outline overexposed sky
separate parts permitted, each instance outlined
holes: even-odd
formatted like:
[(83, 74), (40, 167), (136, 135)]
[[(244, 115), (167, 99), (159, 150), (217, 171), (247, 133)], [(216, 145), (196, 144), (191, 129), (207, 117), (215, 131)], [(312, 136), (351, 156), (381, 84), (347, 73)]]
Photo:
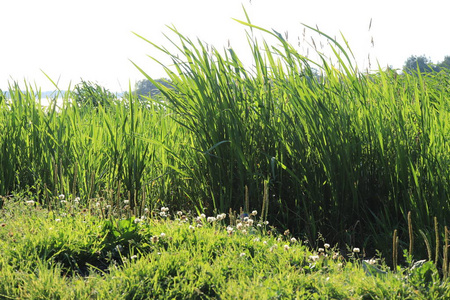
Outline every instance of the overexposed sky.
[[(399, 69), (410, 55), (425, 55), (436, 63), (443, 60), (445, 55), (450, 55), (450, 41), (447, 36), (450, 25), (447, 1), (441, 0), (416, 1), (390, 0), (369, 1), (363, 0), (327, 0), (317, 1), (307, 0), (98, 0), (0, 0), (0, 89), (7, 90), (8, 82), (17, 81), (22, 87), (24, 80), (46, 91), (56, 89), (41, 71), (44, 71), (63, 90), (80, 82), (80, 78), (98, 83), (114, 92), (126, 91), (130, 82), (133, 87), (137, 80), (144, 78), (129, 60), (133, 61), (154, 78), (165, 77), (161, 67), (146, 56), (154, 56), (164, 62), (166, 57), (144, 41), (131, 33), (135, 32), (159, 45), (170, 46), (163, 33), (175, 37), (165, 25), (173, 25), (182, 33), (193, 40), (197, 38), (220, 49), (228, 45), (228, 41), (243, 60), (251, 57), (245, 34), (246, 27), (231, 19), (246, 20), (242, 6), (244, 6), (253, 24), (269, 29), (274, 29), (282, 33), (288, 31), (289, 41), (295, 46), (300, 36), (300, 50), (307, 54), (308, 43), (303, 40), (303, 28), (302, 23), (317, 27), (332, 37), (339, 36), (341, 31), (348, 41), (355, 56), (360, 69), (368, 69), (368, 54), (370, 56), (372, 70), (377, 67), (377, 59), (381, 66), (391, 65)], [(307, 29), (306, 36), (308, 42), (314, 37), (318, 44), (317, 35)], [(369, 23), (372, 18), (372, 24), (369, 32)]]

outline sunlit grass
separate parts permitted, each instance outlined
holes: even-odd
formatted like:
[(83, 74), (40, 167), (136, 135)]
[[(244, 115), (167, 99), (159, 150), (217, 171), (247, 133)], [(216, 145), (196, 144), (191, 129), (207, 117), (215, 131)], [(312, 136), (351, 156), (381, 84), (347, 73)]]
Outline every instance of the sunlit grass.
[(118, 219), (105, 216), (102, 204), (88, 208), (68, 199), (60, 209), (51, 211), (41, 208), (38, 204), (19, 199), (5, 201), (0, 217), (0, 296), (7, 299), (39, 299), (43, 298), (78, 299), (146, 299), (150, 298), (167, 299), (223, 299), (324, 298), (354, 299), (364, 297), (386, 299), (399, 299), (421, 297), (429, 299), (446, 299), (449, 295), (448, 282), (440, 280), (434, 264), (425, 264), (414, 269), (401, 269), (395, 274), (379, 259), (364, 260), (363, 254), (356, 247), (346, 254), (321, 239), (319, 248), (312, 248), (302, 239), (293, 238), (289, 232), (280, 233), (260, 220), (258, 211), (241, 220), (238, 216), (223, 214), (211, 216), (181, 211), (173, 211), (168, 207), (159, 207), (153, 211), (147, 210), (137, 217)]
[[(419, 74), (399, 74), (389, 69), (370, 74), (360, 72), (352, 61), (352, 56), (346, 45), (326, 36), (335, 54), (336, 66), (321, 54), (319, 62), (313, 62), (304, 56), (280, 34), (253, 26), (247, 21), (244, 25), (264, 32), (274, 43), (258, 40), (248, 35), (249, 48), (253, 56), (252, 68), (246, 68), (232, 47), (220, 51), (200, 41), (193, 41), (172, 27), (169, 42), (176, 46), (179, 53), (170, 53), (162, 46), (150, 44), (172, 59), (174, 65), (166, 68), (172, 89), (153, 81), (162, 91), (162, 98), (140, 100), (131, 92), (123, 99), (93, 99), (81, 105), (72, 101), (71, 92), (65, 93), (61, 104), (51, 99), (48, 106), (43, 106), (38, 90), (26, 85), (12, 84), (9, 90), (10, 98), (0, 101), (0, 195), (33, 201), (53, 210), (61, 206), (59, 195), (64, 193), (67, 199), (79, 198), (85, 207), (108, 205), (116, 218), (136, 216), (160, 206), (207, 213), (259, 210), (269, 222), (316, 246), (316, 237), (321, 234), (330, 241), (371, 252), (380, 251), (388, 258), (392, 257), (392, 234), (396, 229), (400, 241), (407, 241), (409, 233), (407, 215), (410, 211), (416, 243), (412, 254), (415, 259), (427, 258), (429, 245), (437, 245), (436, 240), (445, 241), (445, 229), (449, 215), (449, 144), (450, 130), (448, 75), (444, 72), (423, 76)], [(435, 257), (441, 267), (445, 260), (441, 250)], [(410, 245), (404, 242), (399, 244), (399, 253)], [(143, 74), (146, 66), (139, 66)]]

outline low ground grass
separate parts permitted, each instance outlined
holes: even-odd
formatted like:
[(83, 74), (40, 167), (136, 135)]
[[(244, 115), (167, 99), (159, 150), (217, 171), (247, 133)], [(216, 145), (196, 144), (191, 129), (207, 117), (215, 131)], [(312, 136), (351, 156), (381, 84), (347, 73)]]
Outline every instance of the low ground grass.
[(381, 257), (365, 257), (363, 251), (357, 248), (342, 251), (319, 237), (320, 248), (312, 248), (308, 242), (292, 235), (288, 232), (279, 232), (261, 219), (255, 210), (249, 216), (232, 213), (209, 216), (183, 211), (173, 211), (165, 206), (154, 210), (145, 209), (142, 215), (132, 217), (126, 207), (120, 211), (112, 209), (105, 199), (97, 199), (87, 206), (80, 204), (79, 199), (69, 199), (59, 196), (59, 209), (48, 210), (32, 200), (4, 198), (0, 218), (0, 298), (8, 299), (261, 299), (448, 299), (450, 292), (448, 281), (442, 279), (433, 263), (425, 261), (412, 262), (392, 273)]

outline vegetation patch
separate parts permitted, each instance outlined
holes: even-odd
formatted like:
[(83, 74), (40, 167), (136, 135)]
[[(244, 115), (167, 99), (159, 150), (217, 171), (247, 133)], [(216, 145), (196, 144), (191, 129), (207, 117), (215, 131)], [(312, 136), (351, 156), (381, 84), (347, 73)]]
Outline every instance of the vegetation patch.
[[(112, 298), (213, 298), (282, 298), (291, 297), (382, 298), (445, 297), (449, 270), (448, 249), (448, 225), (450, 206), (450, 135), (449, 74), (444, 63), (437, 68), (408, 67), (403, 74), (390, 69), (370, 73), (359, 71), (345, 39), (341, 42), (311, 27), (306, 28), (326, 39), (336, 57), (327, 58), (318, 50), (318, 63), (299, 53), (283, 34), (253, 25), (247, 16), (248, 41), (253, 60), (251, 67), (246, 67), (232, 47), (220, 51), (200, 41), (192, 41), (171, 27), (172, 38), (167, 39), (177, 53), (148, 41), (154, 47), (172, 60), (165, 80), (155, 80), (138, 67), (152, 85), (146, 88), (146, 95), (131, 90), (120, 98), (94, 83), (84, 81), (71, 91), (56, 92), (44, 106), (41, 92), (28, 85), (11, 84), (8, 93), (0, 93), (0, 188), (2, 216), (1, 238), (1, 294), (15, 298)], [(271, 42), (254, 38), (253, 31), (263, 32)], [(383, 258), (374, 266), (372, 257)]]
[(408, 266), (392, 272), (380, 257), (366, 258), (357, 247), (345, 253), (320, 238), (318, 242), (322, 246), (314, 249), (305, 241), (291, 236), (289, 232), (281, 233), (261, 220), (256, 211), (246, 217), (223, 214), (209, 217), (182, 211), (172, 212), (166, 206), (153, 212), (154, 218), (150, 211), (139, 217), (123, 218), (115, 221), (103, 217), (100, 210), (89, 212), (69, 199), (65, 208), (51, 211), (19, 199), (15, 201), (6, 199), (0, 217), (0, 275), (3, 279), (0, 283), (0, 296), (9, 299), (80, 299), (146, 299), (150, 298), (165, 299), (216, 299), (331, 298), (347, 299), (360, 298), (411, 298), (446, 299), (449, 295), (448, 280), (442, 281), (433, 262), (413, 262)]

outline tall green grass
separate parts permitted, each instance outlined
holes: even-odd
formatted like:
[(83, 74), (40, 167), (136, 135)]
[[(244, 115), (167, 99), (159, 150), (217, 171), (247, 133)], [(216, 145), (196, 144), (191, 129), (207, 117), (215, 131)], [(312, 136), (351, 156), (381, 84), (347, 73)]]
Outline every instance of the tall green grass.
[[(0, 142), (1, 152), (0, 195), (9, 195), (21, 193), (50, 206), (59, 204), (58, 195), (63, 194), (70, 198), (80, 197), (84, 202), (101, 197), (111, 199), (119, 203), (123, 200), (130, 200), (131, 208), (141, 209), (145, 206), (151, 206), (164, 201), (174, 203), (185, 195), (183, 187), (189, 180), (178, 176), (185, 167), (171, 149), (184, 143), (186, 136), (178, 132), (184, 130), (168, 117), (169, 112), (149, 103), (141, 102), (130, 92), (126, 98), (119, 100), (109, 99), (109, 106), (86, 104), (81, 105), (71, 100), (71, 92), (67, 92), (58, 102), (58, 95), (53, 99), (46, 99), (49, 103), (45, 107), (39, 93), (26, 84), (24, 89), (15, 84), (9, 88), (10, 99), (2, 101), (0, 111), (1, 129)], [(191, 205), (183, 198), (183, 205)]]
[[(163, 104), (178, 113), (177, 120), (192, 133), (194, 146), (198, 151), (198, 163), (193, 167), (210, 195), (212, 207), (223, 211), (228, 208), (244, 207), (245, 191), (248, 186), (250, 206), (255, 209), (263, 206), (264, 182), (268, 182), (270, 219), (278, 224), (293, 229), (296, 234), (305, 233), (313, 241), (319, 232), (331, 238), (353, 245), (377, 246), (390, 244), (390, 235), (397, 227), (403, 236), (407, 236), (406, 216), (409, 210), (416, 226), (425, 230), (433, 228), (433, 216), (445, 224), (449, 215), (449, 147), (447, 141), (449, 136), (448, 74), (436, 73), (424, 77), (420, 74), (398, 74), (390, 70), (369, 74), (358, 71), (346, 42), (342, 44), (316, 29), (309, 28), (328, 39), (338, 65), (331, 64), (329, 59), (318, 52), (321, 61), (315, 63), (301, 54), (280, 34), (275, 31), (271, 32), (247, 22), (240, 22), (254, 30), (261, 30), (276, 42), (275, 46), (247, 36), (253, 57), (252, 68), (246, 68), (231, 47), (222, 52), (199, 41), (193, 41), (171, 27), (174, 37), (167, 40), (179, 50), (175, 53), (148, 41), (153, 46), (172, 59), (173, 67), (165, 67), (176, 91), (171, 90), (157, 84), (167, 99)], [(320, 68), (318, 76), (313, 68)]]
[[(54, 100), (45, 108), (39, 100), (39, 92), (26, 85), (25, 91), (16, 85), (10, 87), (11, 99), (0, 102), (0, 143), (1, 153), (0, 194), (5, 195), (25, 190), (47, 205), (55, 205), (59, 193), (80, 197), (85, 201), (98, 197), (113, 199), (119, 207), (126, 198), (136, 210), (162, 202), (173, 207), (187, 207), (204, 211), (215, 211), (266, 209), (271, 223), (291, 231), (295, 235), (305, 235), (313, 245), (319, 233), (330, 241), (386, 251), (391, 248), (392, 234), (396, 228), (401, 241), (408, 240), (407, 212), (411, 211), (412, 223), (430, 240), (434, 239), (434, 216), (443, 227), (449, 218), (449, 90), (447, 73), (419, 74), (401, 74), (380, 68), (375, 74), (359, 72), (345, 40), (342, 44), (315, 29), (310, 29), (328, 39), (336, 64), (319, 52), (319, 61), (315, 62), (302, 55), (279, 33), (254, 26), (248, 22), (241, 22), (252, 30), (260, 30), (275, 42), (260, 41), (248, 33), (249, 48), (253, 56), (252, 67), (246, 67), (232, 47), (220, 51), (200, 41), (193, 41), (173, 28), (169, 43), (176, 47), (177, 53), (170, 52), (164, 47), (148, 42), (172, 60), (172, 67), (165, 66), (172, 88), (165, 87), (145, 74), (144, 67), (137, 66), (162, 92), (163, 98), (141, 102), (131, 93), (120, 101), (96, 101), (110, 106), (79, 106), (70, 100), (70, 93), (65, 94), (61, 106)], [(425, 256), (425, 244), (416, 242), (417, 255)]]

